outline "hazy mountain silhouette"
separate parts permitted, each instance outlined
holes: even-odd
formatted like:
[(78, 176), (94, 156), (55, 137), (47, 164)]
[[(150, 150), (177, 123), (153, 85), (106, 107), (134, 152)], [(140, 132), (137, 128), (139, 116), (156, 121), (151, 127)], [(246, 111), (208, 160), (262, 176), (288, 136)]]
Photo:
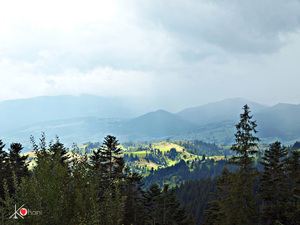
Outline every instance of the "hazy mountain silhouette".
[[(258, 135), (264, 143), (268, 143), (278, 140), (284, 143), (291, 143), (300, 139), (300, 105), (286, 104), (279, 104), (269, 107), (242, 99), (230, 99), (197, 107), (185, 109), (176, 114), (161, 110), (147, 113), (137, 117), (133, 116), (129, 119), (128, 116), (137, 113), (136, 109), (130, 110), (130, 108), (122, 104), (118, 105), (118, 101), (114, 102), (109, 105), (109, 99), (103, 99), (93, 96), (84, 96), (78, 97), (62, 96), (60, 97), (41, 97), (37, 99), (22, 100), (0, 103), (1, 123), (1, 138), (3, 138), (8, 142), (17, 141), (28, 145), (30, 135), (34, 135), (37, 139), (43, 130), (49, 138), (53, 138), (57, 135), (66, 143), (70, 146), (74, 142), (81, 143), (89, 141), (100, 141), (105, 135), (109, 134), (116, 135), (121, 142), (126, 141), (141, 141), (163, 139), (167, 138), (189, 140), (197, 139), (220, 144), (230, 144), (234, 142), (235, 125), (239, 120), (239, 114), (242, 113), (242, 108), (245, 103), (249, 104), (251, 110), (258, 125)], [(4, 131), (13, 128), (12, 124), (18, 127), (10, 131)], [(43, 102), (39, 108), (37, 104)], [(117, 116), (119, 119), (112, 118)], [(59, 99), (57, 103), (55, 99)]]
[(125, 123), (125, 132), (133, 133), (141, 137), (143, 136), (154, 137), (162, 137), (180, 133), (190, 130), (194, 129), (198, 126), (194, 124), (179, 117), (178, 116), (164, 110), (159, 110), (157, 111), (148, 113), (139, 117), (133, 119)]
[(87, 117), (112, 118), (132, 118), (146, 112), (138, 106), (134, 107), (125, 99), (117, 98), (100, 97), (91, 95), (71, 96), (67, 95), (65, 96), (47, 96), (31, 98), (5, 101), (0, 103), (0, 135), (7, 131), (12, 130), (32, 124), (42, 122), (53, 120), (69, 119), (79, 117)]
[(201, 106), (188, 108), (181, 111), (177, 113), (178, 116), (191, 122), (196, 124), (201, 125), (229, 120), (234, 120), (234, 121), (239, 119), (239, 115), (241, 112), (242, 107), (246, 104), (248, 104), (252, 112), (255, 113), (267, 108), (268, 106), (263, 105), (240, 98), (234, 98), (232, 99), (227, 99), (222, 101), (206, 104)]
[(286, 104), (281, 103), (266, 109), (256, 114), (255, 113), (255, 118), (258, 124), (258, 128), (260, 132), (260, 136), (264, 138), (269, 138), (278, 139), (284, 141), (292, 141), (297, 139), (300, 140), (300, 105)]
[(98, 141), (106, 135), (111, 134), (118, 136), (120, 141), (141, 140), (147, 140), (156, 138), (167, 137), (171, 135), (178, 134), (197, 128), (197, 125), (196, 125), (184, 120), (173, 114), (163, 110), (160, 110), (148, 113), (130, 120), (126, 119), (103, 119), (95, 117), (84, 117), (60, 120), (56, 120), (38, 123), (24, 127), (8, 133), (8, 136), (15, 140), (17, 140), (28, 143), (30, 134), (38, 138), (43, 130), (49, 137), (54, 138), (56, 134), (66, 143), (70, 145), (75, 141), (79, 143), (90, 141)]

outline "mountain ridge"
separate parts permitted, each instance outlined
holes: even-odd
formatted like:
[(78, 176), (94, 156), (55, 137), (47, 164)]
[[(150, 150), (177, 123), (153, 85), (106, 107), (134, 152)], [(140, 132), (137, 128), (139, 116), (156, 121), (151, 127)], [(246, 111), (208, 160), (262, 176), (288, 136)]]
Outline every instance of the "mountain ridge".
[(218, 121), (233, 120), (238, 119), (242, 108), (245, 104), (249, 104), (250, 108), (254, 113), (262, 110), (268, 108), (267, 106), (250, 101), (245, 99), (239, 98), (230, 98), (232, 99), (227, 99), (220, 101), (198, 106), (185, 109), (177, 113), (177, 115), (189, 121), (199, 125), (203, 125)]
[[(230, 144), (234, 141), (235, 125), (239, 120), (239, 116), (242, 111), (242, 106), (247, 103), (244, 99), (239, 98), (237, 99), (231, 99), (204, 105), (197, 107), (191, 107), (196, 109), (190, 117), (180, 115), (180, 113), (171, 113), (162, 109), (141, 114), (141, 115), (129, 118), (102, 118), (101, 115), (96, 113), (96, 116), (85, 116), (53, 120), (48, 120), (25, 125), (9, 131), (2, 132), (0, 136), (8, 142), (19, 142), (28, 144), (30, 135), (40, 136), (41, 130), (45, 132), (47, 136), (54, 138), (56, 134), (66, 143), (70, 145), (74, 142), (82, 143), (89, 141), (98, 141), (107, 134), (111, 134), (117, 136), (120, 141), (135, 141), (175, 139), (189, 140), (196, 139), (223, 144)], [(257, 121), (258, 136), (262, 139), (263, 142), (269, 143), (278, 140), (284, 143), (290, 143), (300, 139), (300, 105), (284, 103), (282, 103), (269, 107), (253, 102), (249, 102), (255, 107), (250, 108), (253, 119)], [(14, 117), (4, 117), (7, 123)], [(196, 119), (203, 122), (197, 124), (193, 122)], [(200, 113), (196, 110), (203, 109)]]

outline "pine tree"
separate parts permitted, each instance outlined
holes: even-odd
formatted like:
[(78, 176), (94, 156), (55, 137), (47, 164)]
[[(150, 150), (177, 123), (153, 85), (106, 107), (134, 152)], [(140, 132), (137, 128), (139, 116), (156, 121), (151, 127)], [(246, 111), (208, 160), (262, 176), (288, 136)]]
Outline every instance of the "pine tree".
[(287, 202), (288, 201), (287, 192), (288, 187), (285, 172), (285, 163), (284, 158), (287, 154), (287, 150), (280, 142), (276, 142), (271, 144), (269, 149), (266, 150), (264, 156), (262, 157), (263, 161), (259, 162), (264, 166), (264, 171), (263, 171), (260, 179), (261, 183), (261, 196), (263, 209), (262, 216), (262, 221), (267, 224), (274, 224), (278, 222), (288, 225), (286, 216)]

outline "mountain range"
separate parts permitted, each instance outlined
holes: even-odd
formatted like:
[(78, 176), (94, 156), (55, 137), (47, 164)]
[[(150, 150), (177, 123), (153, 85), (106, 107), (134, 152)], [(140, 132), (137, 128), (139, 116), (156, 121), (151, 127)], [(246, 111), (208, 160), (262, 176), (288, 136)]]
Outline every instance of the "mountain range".
[(278, 104), (271, 107), (239, 98), (230, 99), (185, 109), (177, 113), (171, 113), (164, 110), (160, 110), (144, 113), (145, 109), (140, 109), (138, 105), (132, 106), (121, 99), (100, 97), (88, 95), (80, 96), (66, 96), (42, 97), (20, 100), (11, 100), (0, 103), (0, 136), (6, 143), (15, 142), (21, 142), (26, 148), (30, 148), (30, 134), (38, 139), (43, 130), (48, 138), (54, 139), (56, 134), (69, 147), (74, 142), (80, 144), (90, 141), (101, 141), (105, 135), (110, 134), (117, 136), (120, 141), (145, 141), (171, 139), (191, 140), (195, 139), (222, 144), (230, 144), (234, 142), (235, 125), (239, 120), (239, 115), (242, 111), (243, 105), (248, 104), (253, 115), (253, 119), (257, 121), (258, 135), (263, 143), (269, 143), (278, 140), (286, 144), (290, 144), (300, 139), (300, 105), (290, 104)]

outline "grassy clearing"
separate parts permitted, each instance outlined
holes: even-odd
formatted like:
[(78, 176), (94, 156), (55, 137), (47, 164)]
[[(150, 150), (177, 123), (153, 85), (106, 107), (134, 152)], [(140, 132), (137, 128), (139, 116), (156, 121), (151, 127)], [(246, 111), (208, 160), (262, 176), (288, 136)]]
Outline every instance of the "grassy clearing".
[(225, 159), (225, 156), (210, 156), (212, 157), (208, 157), (206, 158), (213, 159), (216, 161), (222, 160)]

